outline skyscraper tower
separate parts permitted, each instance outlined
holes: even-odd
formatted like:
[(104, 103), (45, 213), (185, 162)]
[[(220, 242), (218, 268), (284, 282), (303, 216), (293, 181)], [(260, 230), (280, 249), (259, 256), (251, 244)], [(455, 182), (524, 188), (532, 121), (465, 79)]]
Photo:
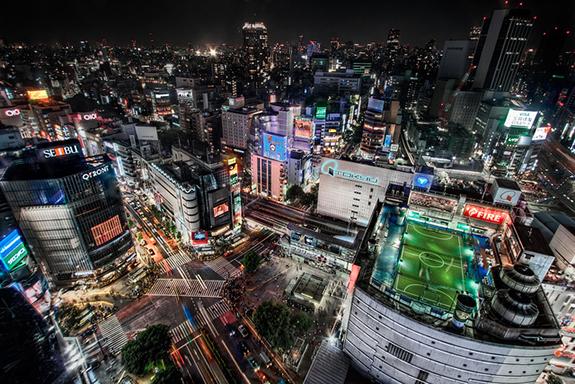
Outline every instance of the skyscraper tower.
[(513, 86), (519, 66), (520, 60), (527, 43), (528, 38), (533, 26), (532, 18), (529, 11), (524, 9), (500, 9), (493, 12), (491, 16), (485, 19), (483, 23), (480, 37), (475, 51), (473, 64), (477, 66), (472, 87), (496, 92), (509, 92)]
[(400, 29), (389, 29), (386, 44), (386, 58), (390, 65), (389, 67), (392, 68), (396, 64), (401, 46), (400, 45)]
[(254, 23), (245, 23), (242, 29), (243, 39), (243, 56), (246, 73), (249, 85), (257, 87), (267, 80), (268, 73), (270, 52), (269, 50), (267, 29), (263, 22), (256, 22)]

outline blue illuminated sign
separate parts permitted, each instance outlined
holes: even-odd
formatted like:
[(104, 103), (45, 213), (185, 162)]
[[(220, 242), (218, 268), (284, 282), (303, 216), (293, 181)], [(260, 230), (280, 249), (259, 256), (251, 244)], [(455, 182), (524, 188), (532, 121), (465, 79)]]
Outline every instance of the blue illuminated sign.
[(263, 136), (263, 156), (272, 159), (280, 161), (286, 161), (287, 157), (287, 137), (268, 133), (264, 133)]
[(392, 142), (392, 136), (390, 135), (386, 135), (383, 147), (385, 148), (389, 148), (391, 146)]
[(414, 177), (413, 182), (414, 187), (417, 187), (423, 189), (429, 190), (433, 181), (433, 176), (434, 175), (417, 173)]

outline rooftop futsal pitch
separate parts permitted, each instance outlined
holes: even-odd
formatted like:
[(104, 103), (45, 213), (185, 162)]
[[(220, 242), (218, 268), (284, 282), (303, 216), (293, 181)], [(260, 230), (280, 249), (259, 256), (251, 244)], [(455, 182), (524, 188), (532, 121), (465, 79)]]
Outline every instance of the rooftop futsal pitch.
[(427, 304), (449, 311), (453, 309), (457, 294), (465, 292), (473, 294), (473, 289), (466, 281), (466, 272), (468, 264), (472, 260), (473, 248), (465, 243), (462, 235), (448, 231), (433, 228), (410, 222), (407, 226), (404, 234), (397, 273), (394, 285), (397, 292)]

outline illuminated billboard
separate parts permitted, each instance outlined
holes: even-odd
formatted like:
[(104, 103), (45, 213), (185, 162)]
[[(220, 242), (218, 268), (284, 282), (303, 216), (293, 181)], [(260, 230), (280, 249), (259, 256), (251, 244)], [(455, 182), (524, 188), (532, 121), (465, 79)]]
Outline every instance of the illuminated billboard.
[(509, 215), (507, 211), (487, 207), (474, 204), (466, 204), (464, 207), (463, 215), (467, 217), (479, 220), (486, 222), (500, 225), (504, 223), (509, 220)]
[(386, 135), (385, 138), (383, 146), (383, 148), (389, 148), (391, 146), (392, 142), (392, 136), (390, 135)]
[(68, 146), (57, 147), (49, 149), (43, 150), (44, 158), (48, 158), (59, 157), (75, 154), (79, 154), (80, 152), (79, 146), (74, 145)]
[(123, 233), (123, 230), (119, 216), (120, 215), (116, 215), (111, 218), (107, 220), (102, 223), (92, 227), (91, 230), (96, 246), (100, 246), (117, 237)]
[(409, 198), (410, 214), (414, 215), (414, 211), (412, 210), (412, 206), (416, 206), (438, 210), (447, 212), (451, 214), (455, 211), (458, 201), (447, 197), (433, 194), (421, 193), (422, 192), (411, 191)]
[(46, 89), (41, 89), (39, 90), (31, 90), (27, 91), (27, 95), (29, 100), (33, 101), (38, 100), (44, 100), (49, 99), (49, 96)]
[(321, 120), (325, 120), (327, 113), (327, 107), (325, 106), (319, 106), (319, 104), (316, 108), (315, 118)]
[(267, 158), (276, 160), (281, 161), (285, 161), (287, 158), (287, 137), (268, 133), (263, 134), (263, 156)]
[(21, 110), (18, 108), (8, 108), (2, 110), (2, 115), (5, 117), (9, 118), (13, 117), (17, 117), (21, 115)]
[(98, 118), (98, 116), (96, 112), (90, 112), (86, 113), (78, 113), (77, 115), (77, 119), (81, 121), (88, 121), (97, 120)]
[(544, 127), (540, 127), (536, 129), (533, 136), (532, 137), (532, 141), (542, 141), (546, 139), (548, 134), (551, 132), (551, 126), (546, 126)]
[(518, 110), (510, 109), (506, 118), (504, 125), (506, 127), (514, 127), (531, 128), (537, 116), (538, 112), (536, 111), (522, 111)]
[(429, 190), (433, 182), (434, 176), (435, 175), (420, 173), (416, 173), (413, 178), (413, 186), (422, 189)]
[(208, 235), (206, 231), (194, 231), (196, 232), (192, 232), (192, 237), (191, 235), (192, 241), (192, 245), (204, 245), (208, 244)]
[(311, 119), (301, 117), (297, 117), (294, 121), (294, 136), (300, 138), (304, 138), (308, 139), (313, 137), (314, 132), (313, 131), (313, 123)]
[(213, 214), (214, 218), (217, 218), (222, 215), (228, 212), (229, 211), (229, 207), (227, 203), (226, 204), (225, 202), (218, 205), (213, 208)]
[(4, 238), (0, 242), (0, 259), (6, 271), (10, 272), (20, 266), (22, 261), (27, 257), (29, 253), (18, 230), (14, 229)]
[(100, 166), (93, 170), (85, 172), (81, 175), (82, 179), (85, 181), (91, 180), (92, 178), (100, 176), (109, 172), (113, 169), (112, 168), (109, 164), (105, 164)]

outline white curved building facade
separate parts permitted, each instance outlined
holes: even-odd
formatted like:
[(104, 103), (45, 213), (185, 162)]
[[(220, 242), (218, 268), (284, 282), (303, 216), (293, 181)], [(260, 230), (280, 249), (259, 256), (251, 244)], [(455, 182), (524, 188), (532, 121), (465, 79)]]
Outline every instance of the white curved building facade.
[(534, 383), (547, 364), (557, 346), (529, 346), (492, 343), (451, 333), (444, 329), (420, 322), (389, 307), (369, 293), (356, 286), (351, 305), (343, 348), (350, 357), (354, 367), (363, 374), (376, 382), (389, 384), (408, 383), (460, 384), (465, 383), (504, 383), (509, 384)]

